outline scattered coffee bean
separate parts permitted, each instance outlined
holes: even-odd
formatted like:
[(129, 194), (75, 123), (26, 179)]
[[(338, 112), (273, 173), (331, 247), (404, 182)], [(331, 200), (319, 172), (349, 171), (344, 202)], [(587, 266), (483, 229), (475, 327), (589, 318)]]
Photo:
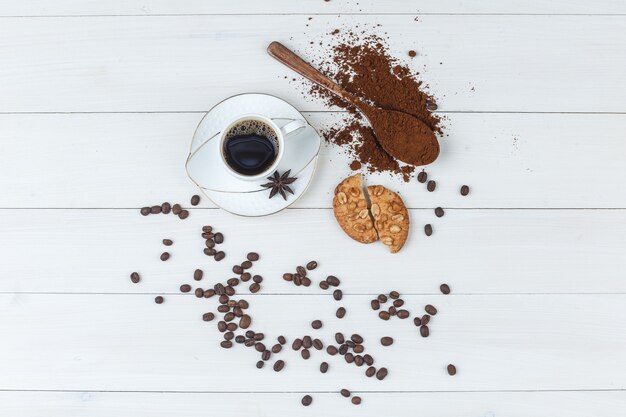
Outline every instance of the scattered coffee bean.
[(342, 333), (338, 332), (335, 335), (335, 341), (339, 344), (343, 344), (345, 341), (344, 335)]
[(257, 261), (258, 261), (260, 257), (258, 253), (254, 252), (251, 252), (247, 254), (247, 259), (252, 262)]
[(392, 345), (394, 341), (392, 337), (382, 337), (381, 340), (381, 344), (384, 346), (388, 346)]
[(256, 363), (256, 367), (259, 369), (263, 368), (264, 364), (264, 361), (261, 360)]
[(161, 210), (163, 214), (169, 214), (171, 211), (171, 206), (169, 202), (163, 202), (161, 206)]
[(250, 326), (251, 322), (251, 317), (248, 315), (244, 314), (241, 318), (239, 322), (239, 327), (243, 329), (247, 329)]
[(422, 337), (428, 337), (429, 335), (429, 329), (427, 325), (422, 325), (420, 328), (420, 333)]
[(254, 346), (256, 351), (261, 352), (265, 351), (266, 349), (264, 344), (260, 342), (256, 342)]
[(284, 273), (283, 275), (283, 279), (286, 281), (293, 281), (293, 274), (289, 273)]
[(377, 300), (372, 300), (371, 303), (371, 308), (374, 310), (378, 310), (380, 307), (380, 302)]
[(142, 207), (140, 210), (140, 212), (142, 216), (146, 216), (150, 214), (151, 212), (151, 211), (150, 207)]
[(269, 360), (271, 356), (271, 352), (268, 350), (264, 350), (266, 351), (263, 351), (261, 358), (265, 361)]
[(321, 320), (314, 320), (311, 324), (312, 328), (315, 329), (320, 329), (322, 327), (322, 323)]
[(440, 290), (442, 293), (442, 294), (446, 295), (450, 294), (450, 289), (449, 285), (444, 283), (440, 285)]
[(364, 363), (363, 357), (360, 355), (355, 355), (354, 358), (354, 363), (359, 367), (363, 365)]
[(221, 347), (226, 349), (231, 348), (233, 344), (232, 343), (231, 341), (222, 341), (220, 344)]
[(437, 309), (433, 306), (429, 304), (425, 306), (425, 310), (429, 315), (433, 316), (437, 314)]
[(320, 365), (320, 371), (321, 373), (325, 373), (327, 372), (329, 368), (329, 364), (326, 362), (322, 362)]
[(217, 307), (217, 311), (221, 313), (226, 313), (231, 309), (226, 305), (221, 305)]
[(187, 284), (184, 284), (180, 286), (180, 291), (184, 293), (189, 293), (187, 292), (191, 291), (191, 286)]
[(440, 218), (440, 217), (444, 216), (444, 211), (441, 207), (437, 207), (434, 211), (436, 216)]
[(209, 312), (205, 313), (204, 313), (202, 317), (203, 321), (210, 321), (214, 320), (215, 316), (213, 313)]
[(254, 346), (256, 342), (252, 339), (247, 339), (244, 343), (244, 344), (246, 347), (250, 347)]
[(413, 320), (414, 324), (419, 327), (422, 323), (421, 324), (421, 319), (419, 317), (415, 317)]
[(355, 342), (351, 340), (348, 340), (344, 343), (350, 348), (354, 348), (356, 345), (356, 343)]
[(251, 330), (249, 330), (245, 332), (245, 336), (248, 338), (253, 338), (255, 336), (255, 332)]
[(338, 353), (338, 349), (334, 346), (333, 345), (329, 345), (326, 350), (329, 355), (333, 356), (337, 354)]
[(213, 249), (215, 247), (215, 243), (214, 240), (210, 239), (207, 239), (205, 242), (205, 246), (210, 249)]
[(433, 180), (429, 180), (427, 184), (427, 189), (429, 192), (433, 192), (435, 190), (436, 186), (436, 182)]
[(373, 357), (371, 355), (367, 354), (366, 353), (363, 357), (366, 364), (369, 366), (373, 365), (374, 361)]
[(229, 296), (228, 296), (225, 294), (221, 294), (218, 299), (219, 303), (222, 304), (227, 304), (229, 300)]
[(342, 396), (347, 398), (350, 397), (351, 393), (348, 389), (341, 389), (340, 393)]
[(313, 347), (317, 350), (322, 350), (324, 345), (323, 346), (323, 342), (319, 339), (318, 340), (317, 338), (313, 340)]
[(390, 298), (395, 300), (399, 298), (400, 296), (399, 292), (395, 291), (391, 291), (389, 295)]
[(229, 286), (233, 287), (238, 285), (239, 283), (239, 279), (237, 278), (231, 278), (227, 280), (228, 287)]
[(313, 270), (317, 268), (318, 264), (316, 261), (310, 261), (310, 262), (306, 264), (306, 269), (309, 270)]
[(223, 336), (225, 340), (232, 340), (234, 337), (234, 333), (231, 331), (227, 331)]
[(136, 283), (138, 283), (140, 281), (140, 277), (138, 273), (136, 272), (132, 272), (130, 276), (131, 282)]
[(363, 343), (364, 340), (363, 337), (357, 334), (353, 334), (351, 337), (351, 341), (355, 342), (353, 343), (359, 344)]
[(298, 266), (296, 269), (297, 272), (300, 277), (305, 277), (307, 273), (306, 269), (302, 266)]
[(382, 380), (388, 375), (388, 371), (387, 368), (381, 367), (376, 373), (376, 377), (378, 380)]
[(367, 377), (371, 377), (375, 375), (376, 371), (376, 368), (372, 366), (368, 367), (365, 373), (365, 374)]
[(258, 333), (255, 332), (253, 338), (253, 339), (257, 341), (261, 341), (264, 340), (264, 334), (260, 332)]
[(427, 174), (425, 171), (421, 171), (417, 176), (417, 178), (418, 182), (423, 183), (425, 183), (427, 179)]
[(357, 344), (353, 349), (354, 352), (357, 353), (363, 353), (364, 351), (364, 346), (360, 344)]
[(421, 321), (421, 325), (425, 325), (429, 323), (431, 316), (427, 314), (426, 314), (422, 316)]
[(385, 294), (380, 294), (377, 298), (378, 302), (382, 304), (386, 303), (388, 301), (387, 296), (383, 295)]
[(182, 208), (180, 204), (177, 203), (172, 206), (172, 213), (175, 215), (179, 215), (182, 210)]
[(301, 350), (301, 355), (303, 359), (308, 360), (310, 357), (310, 352), (307, 348)]
[(394, 307), (398, 308), (404, 305), (404, 301), (401, 299), (396, 299), (395, 301), (394, 299), (393, 305)]
[(207, 248), (203, 249), (204, 254), (208, 256), (215, 256), (217, 253), (218, 252), (214, 249)]
[(330, 287), (329, 286), (328, 282), (324, 281), (320, 281), (319, 286), (321, 289), (326, 290)]
[(354, 361), (354, 356), (353, 354), (348, 352), (344, 354), (344, 358), (347, 363), (353, 363)]
[(275, 362), (273, 367), (274, 371), (279, 372), (284, 368), (285, 364), (285, 363), (283, 360), (279, 360)]
[(342, 291), (339, 289), (338, 289), (333, 292), (333, 298), (338, 301), (342, 299), (343, 295)]
[(253, 278), (252, 278), (255, 283), (261, 283), (263, 281), (263, 277), (259, 275), (254, 275)]
[(331, 286), (332, 286), (336, 287), (340, 285), (340, 280), (335, 276), (334, 276), (331, 275), (326, 278), (326, 282)]
[(465, 185), (463, 185), (460, 190), (460, 194), (463, 196), (467, 196), (468, 195), (470, 191), (469, 186)]
[(204, 298), (210, 298), (214, 296), (215, 294), (215, 290), (213, 289), (206, 289), (204, 293)]
[(224, 235), (221, 233), (219, 232), (214, 235), (214, 237), (215, 243), (220, 244), (222, 244), (224, 241)]
[(351, 400), (352, 404), (356, 405), (360, 405), (362, 401), (360, 396), (353, 396)]
[(233, 321), (235, 318), (235, 317), (234, 313), (230, 312), (229, 312), (224, 315), (224, 321), (229, 322)]
[(396, 307), (392, 306), (391, 305), (388, 309), (388, 311), (391, 316), (395, 316), (397, 314), (397, 310)]
[(161, 206), (157, 205), (150, 207), (150, 213), (153, 214), (158, 214), (162, 212)]
[(339, 354), (344, 355), (348, 352), (349, 348), (346, 344), (343, 344), (339, 347), (338, 352)]
[(301, 282), (303, 286), (308, 287), (312, 284), (312, 282), (309, 277), (306, 277), (302, 278)]
[(213, 229), (212, 230), (212, 226), (208, 225), (206, 225), (202, 227), (202, 231), (206, 233), (211, 233)]
[(389, 312), (385, 311), (380, 311), (379, 314), (379, 318), (383, 320), (389, 320), (391, 316)]
[(198, 298), (202, 298), (204, 294), (204, 292), (202, 288), (196, 288), (194, 292), (195, 296)]
[(272, 345), (271, 351), (274, 353), (279, 353), (282, 349), (282, 345), (278, 343), (273, 346)]
[(293, 281), (296, 286), (298, 286), (302, 285), (302, 279), (300, 275), (298, 274), (294, 274), (293, 277)]
[(237, 274), (239, 275), (243, 273), (244, 271), (242, 267), (243, 266), (235, 265), (232, 269), (233, 273)]
[(222, 251), (218, 251), (220, 252), (215, 253), (214, 257), (215, 261), (220, 261), (224, 259), (225, 257), (225, 253)]
[(258, 283), (254, 283), (250, 285), (249, 290), (252, 293), (257, 293), (260, 289), (261, 288), (259, 284)]
[(243, 262), (242, 262), (241, 266), (244, 270), (252, 267), (252, 262), (248, 260), (247, 260)]
[(246, 309), (249, 308), (249, 304), (246, 300), (242, 299), (237, 302), (237, 306), (242, 309)]
[(245, 339), (246, 338), (242, 335), (239, 335), (235, 337), (235, 338), (236, 343), (240, 343), (238, 344), (244, 343)]
[(164, 302), (164, 298), (162, 296), (159, 296), (155, 297), (155, 303), (160, 304), (162, 304)]
[(296, 338), (292, 343), (292, 349), (296, 351), (300, 349), (302, 346), (302, 341), (300, 338)]
[(306, 395), (302, 398), (301, 402), (303, 406), (307, 406), (311, 405), (312, 401), (312, 397), (310, 395)]
[(431, 236), (433, 231), (432, 226), (431, 224), (426, 224), (424, 227), (424, 231), (427, 236)]
[(203, 271), (200, 269), (196, 269), (193, 276), (194, 280), (199, 281), (203, 278)]
[(190, 202), (192, 206), (197, 206), (199, 204), (200, 200), (200, 196), (198, 195), (193, 195), (191, 198)]
[(285, 345), (286, 343), (286, 338), (282, 335), (277, 338), (278, 341), (281, 345)]
[(170, 254), (167, 252), (163, 252), (160, 256), (161, 261), (166, 261), (170, 258)]
[(406, 309), (402, 309), (397, 312), (397, 317), (401, 319), (405, 319), (409, 317), (410, 315), (409, 311), (405, 310)]
[(308, 348), (312, 347), (313, 342), (311, 337), (307, 335), (308, 336), (304, 336), (302, 340), (303, 347)]
[(455, 365), (451, 364), (450, 363), (447, 367), (447, 371), (450, 376), (454, 376), (455, 375), (457, 371)]
[(170, 239), (163, 239), (162, 241), (163, 245), (167, 246), (171, 246), (173, 243), (174, 242)]
[(340, 319), (344, 317), (346, 313), (346, 309), (343, 307), (341, 307), (337, 309), (336, 313), (336, 317)]
[(251, 274), (247, 272), (242, 273), (240, 276), (241, 281), (246, 282), (248, 282), (251, 278)]
[[(187, 218), (188, 218), (189, 214), (190, 213), (186, 210), (182, 210), (178, 215), (179, 219), (183, 220)], [(232, 343), (231, 344), (232, 346)]]

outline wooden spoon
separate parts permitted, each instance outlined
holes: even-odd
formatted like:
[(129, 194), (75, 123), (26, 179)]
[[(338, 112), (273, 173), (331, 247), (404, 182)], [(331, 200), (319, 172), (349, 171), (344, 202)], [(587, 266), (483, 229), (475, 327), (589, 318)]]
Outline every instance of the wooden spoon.
[(384, 150), (395, 158), (405, 163), (413, 165), (424, 165), (429, 164), (435, 160), (439, 154), (439, 145), (435, 133), (421, 120), (409, 114), (399, 111), (383, 109), (369, 104), (344, 89), (314, 68), (293, 52), (280, 43), (275, 41), (268, 46), (267, 50), (270, 55), (304, 77), (326, 89), (343, 100), (355, 106), (368, 119), (378, 141)]

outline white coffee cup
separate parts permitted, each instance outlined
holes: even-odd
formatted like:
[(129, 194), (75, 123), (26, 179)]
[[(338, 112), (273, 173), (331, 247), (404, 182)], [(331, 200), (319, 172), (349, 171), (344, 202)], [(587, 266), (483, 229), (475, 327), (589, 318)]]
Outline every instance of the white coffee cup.
[[(226, 169), (234, 176), (240, 179), (251, 181), (266, 177), (274, 172), (284, 154), (285, 140), (287, 136), (305, 127), (307, 124), (303, 119), (295, 119), (280, 128), (272, 119), (258, 114), (248, 114), (239, 117), (231, 122), (224, 128), (220, 134), (219, 145), (221, 159)], [(276, 139), (276, 152), (274, 160), (270, 166), (262, 172), (254, 175), (247, 175), (236, 171), (228, 162), (225, 153), (225, 149), (226, 141), (230, 139), (229, 134), (234, 127), (248, 121), (257, 121), (270, 127), (274, 132)]]

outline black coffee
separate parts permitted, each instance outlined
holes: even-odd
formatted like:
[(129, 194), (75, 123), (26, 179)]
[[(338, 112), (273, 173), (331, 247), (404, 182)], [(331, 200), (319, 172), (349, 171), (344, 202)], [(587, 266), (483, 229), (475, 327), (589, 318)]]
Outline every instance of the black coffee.
[(224, 153), (226, 161), (231, 168), (239, 174), (253, 176), (261, 173), (267, 170), (274, 162), (278, 153), (278, 141), (276, 133), (273, 128), (262, 122), (257, 120), (248, 120), (239, 123), (231, 128), (227, 134), (224, 146)]

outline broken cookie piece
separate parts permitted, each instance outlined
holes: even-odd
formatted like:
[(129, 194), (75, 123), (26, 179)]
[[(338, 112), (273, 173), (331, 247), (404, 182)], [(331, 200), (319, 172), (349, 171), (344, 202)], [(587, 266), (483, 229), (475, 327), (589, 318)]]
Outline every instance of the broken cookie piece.
[(341, 228), (353, 239), (362, 243), (371, 243), (379, 239), (367, 206), (367, 201), (363, 193), (360, 173), (343, 180), (336, 188), (333, 203), (334, 214)]
[(408, 211), (402, 199), (394, 192), (380, 185), (370, 186), (367, 189), (371, 203), (371, 213), (374, 218), (374, 224), (381, 242), (389, 247), (390, 251), (394, 253), (398, 252), (404, 245), (408, 237), (410, 223)]

